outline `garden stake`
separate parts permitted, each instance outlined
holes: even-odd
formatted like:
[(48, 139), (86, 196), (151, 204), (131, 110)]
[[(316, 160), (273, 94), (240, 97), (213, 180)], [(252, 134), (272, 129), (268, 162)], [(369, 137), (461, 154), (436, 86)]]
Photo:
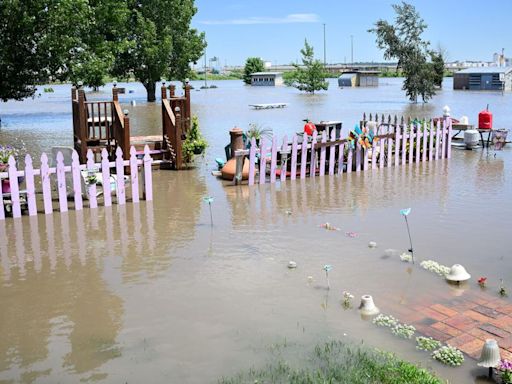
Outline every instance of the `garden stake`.
[(330, 265), (324, 265), (323, 270), (325, 271), (326, 275), (327, 285), (327, 289), (330, 290), (330, 287), (328, 273), (332, 268), (332, 266)]
[(213, 220), (211, 204), (213, 201), (214, 200), (213, 197), (209, 196), (205, 196), (207, 197), (203, 197), (203, 201), (207, 202), (209, 206), (210, 218), (211, 222), (211, 226), (213, 226)]
[(404, 217), (406, 224), (408, 235), (410, 243), (410, 247), (408, 251), (410, 252), (412, 256), (412, 261), (414, 265), (414, 257), (412, 241), (410, 230), (408, 223), (407, 217), (411, 211), (411, 208), (408, 208), (400, 210), (400, 212)]

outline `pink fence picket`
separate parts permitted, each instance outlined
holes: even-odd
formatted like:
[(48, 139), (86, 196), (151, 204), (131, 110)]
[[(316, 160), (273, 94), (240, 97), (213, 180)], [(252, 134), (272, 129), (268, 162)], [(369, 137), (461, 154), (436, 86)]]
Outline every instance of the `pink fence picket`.
[(325, 169), (326, 151), (326, 147), (327, 139), (326, 132), (325, 129), (322, 133), (321, 142), (322, 145), (320, 149), (320, 155), (319, 172), (319, 176), (323, 177), (325, 174)]
[[(65, 164), (62, 152), (57, 152), (55, 168), (50, 168), (47, 154), (43, 153), (41, 157), (41, 169), (34, 169), (31, 155), (26, 154), (24, 170), (17, 170), (17, 161), (10, 157), (8, 171), (2, 174), (2, 179), (11, 188), (8, 196), (0, 190), (0, 220), (5, 220), (6, 214), (10, 212), (14, 218), (20, 217), (25, 209), (31, 217), (37, 214), (37, 196), (41, 196), (45, 214), (53, 214), (53, 200), (58, 200), (59, 212), (65, 212), (69, 209), (68, 198), (72, 196), (75, 202), (74, 209), (78, 211), (83, 209), (83, 195), (89, 199), (89, 208), (96, 208), (98, 204), (97, 184), (102, 186), (103, 205), (107, 206), (111, 205), (110, 182), (110, 169), (116, 167), (117, 198), (118, 204), (125, 204), (125, 185), (124, 168), (130, 166), (131, 200), (137, 203), (140, 199), (138, 167), (142, 165), (144, 174), (142, 182), (144, 199), (152, 200), (152, 160), (148, 145), (144, 150), (144, 160), (139, 160), (134, 148), (130, 149), (131, 156), (129, 160), (124, 160), (119, 150), (116, 162), (110, 162), (106, 150), (102, 154), (102, 160), (100, 164), (94, 163), (94, 153), (88, 152), (88, 164), (79, 164), (78, 155), (76, 151), (71, 152), (71, 166)], [(41, 192), (36, 191), (37, 177), (40, 177)], [(25, 184), (25, 190), (19, 187), (23, 179)], [(52, 188), (52, 178), (56, 181)], [(97, 172), (101, 169), (101, 173)]]

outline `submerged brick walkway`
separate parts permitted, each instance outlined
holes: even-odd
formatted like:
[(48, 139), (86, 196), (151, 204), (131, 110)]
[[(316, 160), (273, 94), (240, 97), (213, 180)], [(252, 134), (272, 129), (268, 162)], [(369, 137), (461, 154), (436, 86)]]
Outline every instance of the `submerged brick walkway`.
[(402, 305), (390, 308), (392, 314), (396, 313), (401, 321), (414, 325), (420, 334), (431, 337), (456, 347), (474, 359), (478, 359), (485, 339), (496, 339), (500, 347), (502, 358), (512, 359), (512, 303), (504, 298), (500, 298), (497, 293), (471, 289), (463, 292), (459, 298), (447, 295), (443, 297), (433, 297), (426, 296), (408, 306)]

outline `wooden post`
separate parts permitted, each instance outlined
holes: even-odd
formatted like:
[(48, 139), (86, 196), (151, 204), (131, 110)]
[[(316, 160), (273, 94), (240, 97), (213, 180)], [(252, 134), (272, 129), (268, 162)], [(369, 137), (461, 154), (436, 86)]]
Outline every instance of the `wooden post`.
[(119, 96), (118, 98), (119, 90), (116, 86), (115, 83), (112, 89), (112, 95), (113, 101), (119, 101)]
[(85, 93), (83, 89), (78, 89), (78, 111), (79, 117), (78, 115), (80, 138), (80, 162), (85, 163), (87, 159), (87, 140), (88, 134), (87, 129), (88, 131), (87, 114), (85, 100)]
[(190, 125), (191, 113), (191, 108), (190, 91), (191, 87), (188, 81), (186, 81), (184, 90), (185, 96), (185, 116), (188, 120)]
[(71, 97), (72, 101), (75, 101), (77, 98), (77, 91), (76, 87), (73, 86), (71, 89)]
[[(182, 121), (179, 107), (176, 107), (175, 111), (175, 120), (176, 122), (174, 126), (174, 131), (173, 133), (175, 140), (176, 169), (178, 170), (182, 169), (182, 165), (183, 160), (182, 153), (182, 139), (181, 134), (182, 130), (181, 129)], [(172, 94), (172, 89), (171, 92)]]
[(123, 154), (126, 154), (127, 157), (129, 153), (130, 143), (130, 123), (128, 114), (128, 110), (124, 110), (123, 125), (124, 125), (122, 142), (122, 146)]
[(169, 97), (171, 98), (175, 97), (175, 90), (176, 88), (174, 84), (170, 84), (169, 87)]
[(165, 82), (163, 82), (161, 88), (161, 99), (163, 100), (167, 99), (167, 89), (165, 85)]

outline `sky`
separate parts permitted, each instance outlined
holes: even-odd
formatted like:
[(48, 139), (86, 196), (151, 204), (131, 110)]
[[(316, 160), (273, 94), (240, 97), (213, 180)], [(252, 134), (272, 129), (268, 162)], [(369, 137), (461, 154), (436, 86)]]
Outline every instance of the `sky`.
[[(287, 64), (300, 60), (300, 50), (304, 44), (304, 39), (314, 46), (316, 57), (323, 61), (324, 53), (324, 23), (326, 40), (326, 57), (328, 63), (351, 63), (351, 35), (353, 40), (354, 62), (384, 62), (381, 50), (376, 47), (375, 36), (367, 32), (379, 18), (393, 22), (394, 12), (391, 6), (399, 1), (378, 0), (196, 0), (197, 13), (192, 20), (192, 27), (205, 32), (208, 44), (207, 57), (217, 56), (221, 65), (243, 65), (247, 57), (255, 56), (276, 64)], [(414, 6), (428, 25), (423, 37), (431, 42), (433, 48), (440, 46), (447, 51), (447, 61), (477, 60), (490, 61), (493, 54), (505, 47), (505, 56), (512, 57), (512, 0), (408, 0)]]

